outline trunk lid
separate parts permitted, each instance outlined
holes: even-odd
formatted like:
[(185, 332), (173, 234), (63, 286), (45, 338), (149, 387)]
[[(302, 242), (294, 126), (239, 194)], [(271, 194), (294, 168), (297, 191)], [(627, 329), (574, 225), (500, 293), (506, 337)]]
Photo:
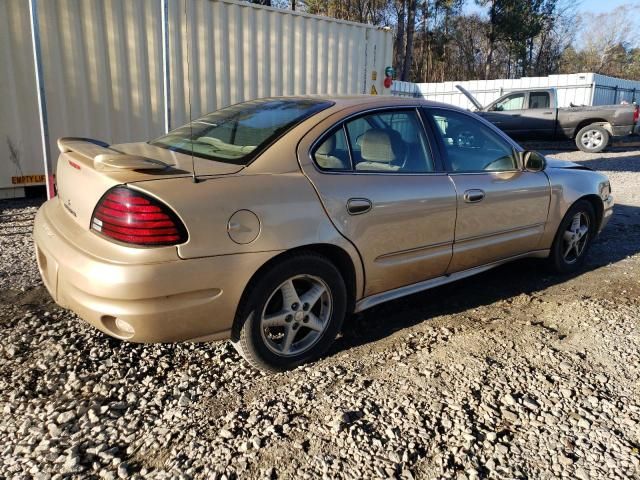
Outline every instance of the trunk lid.
[(192, 176), (194, 167), (197, 175), (226, 175), (235, 173), (242, 169), (241, 166), (212, 161), (189, 156), (144, 143), (133, 143), (110, 146), (102, 142), (90, 139), (78, 138), (63, 138), (58, 141), (58, 146), (61, 153), (58, 159), (56, 174), (57, 194), (67, 213), (85, 228), (89, 229), (93, 212), (98, 202), (109, 189), (117, 185), (128, 184)]
[(463, 87), (460, 85), (456, 85), (456, 88), (467, 97), (476, 108), (479, 111), (483, 110), (483, 107), (475, 97), (468, 91)]

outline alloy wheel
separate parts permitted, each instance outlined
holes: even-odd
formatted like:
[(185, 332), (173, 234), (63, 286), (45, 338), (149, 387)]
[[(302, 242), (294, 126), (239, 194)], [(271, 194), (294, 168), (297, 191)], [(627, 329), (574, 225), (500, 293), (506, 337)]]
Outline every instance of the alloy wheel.
[(578, 212), (573, 217), (571, 222), (563, 235), (563, 258), (566, 263), (571, 264), (576, 262), (583, 253), (588, 242), (590, 222), (589, 217), (585, 212)]
[(274, 353), (280, 356), (291, 356), (298, 355), (308, 350), (315, 345), (322, 336), (331, 318), (333, 303), (330, 289), (324, 281), (318, 277), (309, 275), (297, 275), (285, 281), (274, 290), (265, 305), (260, 320), (260, 331), (267, 347)]
[(584, 147), (591, 150), (597, 148), (601, 146), (604, 140), (604, 137), (601, 131), (595, 130), (588, 130), (582, 134), (581, 138), (581, 142)]

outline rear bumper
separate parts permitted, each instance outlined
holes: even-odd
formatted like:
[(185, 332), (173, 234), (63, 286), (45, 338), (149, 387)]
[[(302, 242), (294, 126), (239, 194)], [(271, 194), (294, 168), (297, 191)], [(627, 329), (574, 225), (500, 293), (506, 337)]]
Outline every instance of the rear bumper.
[[(82, 228), (65, 213), (55, 198), (41, 207), (35, 219), (34, 236), (38, 266), (45, 286), (58, 304), (75, 312), (84, 320), (110, 336), (136, 342), (169, 342), (191, 340), (215, 340), (229, 338), (237, 306), (244, 289), (253, 273), (277, 252), (252, 253), (184, 260), (175, 255), (173, 260), (167, 260), (167, 251), (163, 252), (158, 262), (149, 262), (147, 253), (145, 263), (126, 262), (101, 258), (101, 244), (107, 241)], [(93, 243), (96, 249), (86, 250)], [(138, 249), (118, 247), (129, 251)]]

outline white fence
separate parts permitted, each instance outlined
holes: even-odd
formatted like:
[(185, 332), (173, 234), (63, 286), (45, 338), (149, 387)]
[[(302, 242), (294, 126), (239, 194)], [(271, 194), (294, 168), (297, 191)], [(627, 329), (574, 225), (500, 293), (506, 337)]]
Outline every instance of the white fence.
[(426, 99), (455, 105), (465, 108), (472, 109), (473, 105), (455, 86), (460, 85), (472, 93), (482, 105), (487, 105), (506, 92), (520, 89), (539, 88), (549, 88), (553, 87), (557, 89), (559, 107), (568, 107), (572, 105), (596, 105), (615, 104), (625, 101), (630, 103), (640, 101), (640, 81), (625, 80), (592, 73), (580, 73), (564, 75), (551, 75), (547, 77), (526, 77), (519, 79), (508, 79), (431, 83), (424, 83), (394, 82), (391, 94), (405, 96), (421, 96)]
[[(61, 136), (81, 136), (97, 138), (112, 143), (147, 140), (187, 121), (189, 89), (193, 117), (241, 101), (272, 95), (370, 93), (373, 87), (381, 94), (390, 92), (383, 85), (385, 67), (392, 63), (392, 32), (370, 26), (227, 0), (0, 0), (0, 188), (0, 197), (22, 195), (24, 185), (44, 184), (44, 156), (39, 123), (44, 122), (49, 158), (54, 165), (57, 157), (56, 139)], [(41, 115), (38, 106), (38, 86), (34, 65), (34, 51), (42, 63), (41, 84), (46, 115)], [(29, 6), (34, 8), (39, 25), (34, 25)]]

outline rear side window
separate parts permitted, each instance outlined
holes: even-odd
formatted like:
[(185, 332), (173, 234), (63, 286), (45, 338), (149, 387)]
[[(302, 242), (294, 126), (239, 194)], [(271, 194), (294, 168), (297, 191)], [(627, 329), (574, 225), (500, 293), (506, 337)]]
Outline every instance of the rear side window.
[(346, 123), (346, 128), (349, 139), (355, 170), (362, 172), (415, 173), (426, 173), (434, 171), (434, 163), (429, 148), (426, 136), (416, 110), (404, 110), (402, 111), (388, 111), (366, 115)]
[(550, 97), (549, 93), (545, 92), (531, 92), (529, 95), (529, 109), (546, 109), (550, 107)]
[(451, 110), (441, 109), (428, 111), (436, 126), (436, 133), (441, 136), (447, 155), (450, 172), (482, 172), (511, 171), (517, 169), (517, 162), (513, 147), (505, 140), (480, 121), (470, 115)]

